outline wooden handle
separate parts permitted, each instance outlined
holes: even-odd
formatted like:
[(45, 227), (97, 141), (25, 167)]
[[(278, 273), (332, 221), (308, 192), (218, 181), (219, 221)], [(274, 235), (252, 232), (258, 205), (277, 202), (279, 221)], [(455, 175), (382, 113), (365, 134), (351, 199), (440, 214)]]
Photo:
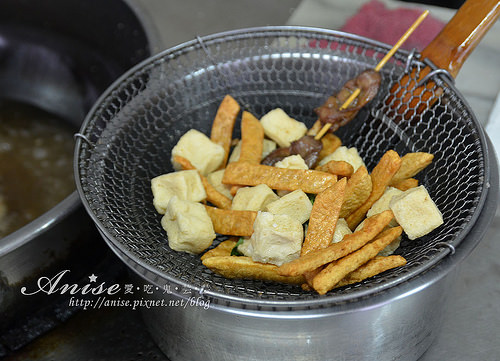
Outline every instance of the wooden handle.
[[(500, 0), (467, 0), (456, 13), (450, 21), (436, 37), (422, 52), (422, 57), (430, 60), (439, 68), (447, 70), (451, 76), (456, 77), (462, 65), (500, 15)], [(423, 112), (435, 103), (442, 92), (442, 89), (434, 89), (435, 84), (431, 81), (420, 87), (415, 86), (432, 70), (427, 67), (420, 71), (417, 78), (415, 71), (409, 76), (404, 76), (399, 83), (394, 85), (390, 92), (394, 95), (389, 97), (388, 104), (400, 115), (405, 119), (410, 119), (414, 116)], [(409, 91), (404, 89), (413, 89)]]
[(450, 21), (422, 52), (422, 57), (430, 59), (438, 67), (446, 70), (455, 78), (467, 58), (500, 15), (500, 1), (496, 0), (468, 0), (463, 4)]

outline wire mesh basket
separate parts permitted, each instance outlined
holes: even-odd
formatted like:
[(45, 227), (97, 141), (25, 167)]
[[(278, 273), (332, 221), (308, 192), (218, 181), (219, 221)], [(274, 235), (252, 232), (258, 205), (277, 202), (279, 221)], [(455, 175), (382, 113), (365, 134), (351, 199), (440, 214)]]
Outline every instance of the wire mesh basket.
[[(236, 307), (311, 308), (354, 301), (407, 281), (434, 266), (460, 244), (476, 220), (486, 197), (485, 174), (489, 171), (484, 152), (485, 138), (481, 127), (468, 106), (448, 78), (439, 74), (433, 77), (435, 105), (425, 104), (429, 100), (418, 99), (418, 105), (428, 109), (406, 121), (393, 110), (398, 101), (389, 92), (395, 84), (401, 88), (403, 96), (410, 91), (400, 80), (405, 73), (417, 77), (421, 69), (429, 65), (419, 60), (415, 52), (398, 51), (382, 71), (382, 83), (376, 98), (358, 114), (354, 120), (336, 133), (346, 146), (357, 148), (370, 171), (386, 151), (394, 148), (401, 156), (408, 152), (424, 151), (434, 154), (434, 163), (418, 176), (443, 214), (444, 224), (428, 235), (412, 241), (404, 237), (397, 252), (408, 260), (407, 266), (391, 270), (356, 284), (335, 289), (323, 296), (289, 285), (251, 280), (228, 280), (202, 266), (199, 256), (174, 251), (169, 248), (166, 232), (160, 226), (160, 217), (153, 208), (150, 180), (154, 177), (172, 171), (171, 150), (181, 136), (192, 127), (208, 135), (219, 103), (227, 93), (235, 98), (243, 108), (258, 117), (279, 106), (292, 117), (311, 126), (316, 119), (313, 109), (322, 104), (327, 97), (340, 89), (344, 83), (366, 69), (373, 68), (389, 49), (387, 45), (348, 34), (320, 29), (289, 27), (266, 27), (235, 31), (199, 38), (163, 52), (131, 69), (108, 89), (88, 115), (82, 127), (76, 149), (75, 173), (79, 192), (86, 208), (104, 237), (130, 267), (157, 284), (173, 284), (201, 293), (212, 302)], [(219, 235), (213, 246), (225, 238)], [(234, 136), (239, 137), (238, 124)]]

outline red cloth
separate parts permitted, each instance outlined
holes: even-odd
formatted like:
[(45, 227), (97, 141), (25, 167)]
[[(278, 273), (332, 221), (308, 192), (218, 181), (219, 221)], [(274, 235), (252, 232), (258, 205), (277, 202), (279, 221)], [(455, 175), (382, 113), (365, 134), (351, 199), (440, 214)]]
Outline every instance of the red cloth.
[[(388, 44), (392, 47), (420, 15), (422, 10), (411, 8), (405, 8), (389, 9), (381, 2), (377, 0), (372, 0), (362, 6), (359, 11), (355, 15), (348, 19), (344, 25), (340, 30), (350, 33), (362, 36)], [(434, 39), (444, 26), (444, 23), (429, 14), (419, 26), (406, 41), (401, 48), (408, 50), (415, 48), (420, 52)]]

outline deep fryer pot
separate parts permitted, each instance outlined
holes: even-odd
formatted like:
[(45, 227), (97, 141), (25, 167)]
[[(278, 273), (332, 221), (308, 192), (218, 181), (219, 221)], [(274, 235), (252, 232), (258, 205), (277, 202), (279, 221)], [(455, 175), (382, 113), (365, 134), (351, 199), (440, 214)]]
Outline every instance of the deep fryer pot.
[[(197, 256), (171, 250), (152, 203), (150, 178), (171, 171), (170, 151), (182, 134), (193, 127), (208, 134), (218, 105), (225, 94), (231, 94), (244, 108), (259, 117), (277, 106), (311, 126), (316, 119), (313, 110), (348, 80), (367, 68), (372, 68), (389, 49), (388, 45), (340, 32), (300, 27), (266, 27), (240, 30), (199, 38), (166, 51), (139, 64), (118, 80), (105, 92), (85, 119), (75, 153), (75, 175), (82, 200), (106, 242), (141, 280), (168, 291), (143, 297), (194, 301), (194, 306), (141, 309), (153, 337), (171, 360), (245, 360), (282, 359), (307, 360), (416, 359), (424, 352), (437, 332), (442, 308), (457, 265), (476, 245), (493, 216), (498, 193), (498, 176), (495, 159), (483, 130), (463, 98), (453, 85), (452, 71), (444, 72), (428, 60), (413, 52), (398, 51), (382, 71), (383, 79), (378, 95), (353, 121), (338, 132), (345, 146), (356, 146), (370, 170), (389, 148), (401, 154), (412, 151), (425, 151), (435, 154), (434, 163), (418, 176), (443, 214), (446, 223), (428, 235), (413, 241), (404, 238), (398, 251), (408, 260), (408, 264), (359, 283), (334, 290), (323, 296), (303, 291), (300, 287), (259, 281), (224, 279), (205, 268)], [(195, 305), (198, 299), (211, 306), (207, 309)], [(427, 87), (425, 92), (414, 91), (421, 85)], [(214, 245), (225, 238), (219, 236)]]
[[(78, 130), (86, 114), (99, 96), (114, 80), (132, 66), (150, 55), (150, 42), (154, 41), (155, 35), (144, 15), (137, 12), (131, 1), (53, 0), (42, 1), (26, 0), (2, 0), (0, 4), (0, 98), (29, 104), (53, 114)], [(75, 191), (53, 208), (27, 225), (0, 240), (0, 335), (5, 337), (8, 331), (30, 323), (27, 339), (37, 336), (37, 330), (46, 330), (51, 327), (47, 321), (43, 327), (34, 327), (34, 314), (43, 320), (43, 309), (52, 307), (55, 296), (23, 296), (20, 291), (21, 287), (35, 287), (39, 277), (69, 269), (71, 273), (70, 279), (76, 282), (101, 260), (106, 249), (100, 241), (94, 225), (82, 207), (79, 197)]]

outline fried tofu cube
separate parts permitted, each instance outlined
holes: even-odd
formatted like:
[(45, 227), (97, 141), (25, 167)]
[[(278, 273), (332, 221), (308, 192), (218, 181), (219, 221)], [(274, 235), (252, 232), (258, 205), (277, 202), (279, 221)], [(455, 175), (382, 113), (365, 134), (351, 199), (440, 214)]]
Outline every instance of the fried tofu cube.
[(268, 212), (259, 212), (253, 225), (254, 229), (253, 235), (237, 248), (246, 255), (251, 257), (255, 262), (268, 263), (274, 264), (278, 266), (293, 260), (299, 257), (303, 239), (303, 228), (301, 222), (287, 215), (281, 214), (276, 215)]
[(436, 228), (443, 224), (443, 218), (441, 213), (423, 185), (410, 189), (397, 196), (393, 197), (389, 205), (397, 221), (411, 240), (421, 237), (429, 233)]
[(200, 203), (181, 199), (174, 195), (168, 204), (165, 215), (161, 218), (161, 224), (163, 228), (167, 233), (169, 246), (172, 250), (197, 254), (209, 248), (216, 236), (211, 220), (204, 206)]
[(279, 168), (296, 169), (309, 169), (303, 158), (299, 155), (293, 155), (286, 157), (280, 161), (276, 162), (274, 166)]
[(346, 146), (340, 146), (332, 153), (323, 158), (319, 163), (319, 165), (323, 165), (327, 163), (332, 160), (339, 161), (345, 161), (353, 166), (354, 172), (360, 167), (365, 165), (364, 161), (360, 156), (356, 147), (347, 148)]
[(292, 118), (284, 111), (280, 108), (276, 108), (264, 115), (260, 120), (264, 130), (265, 135), (276, 142), (281, 147), (288, 147), (294, 141), (299, 139), (305, 135), (307, 131), (307, 128), (305, 124)]
[(332, 243), (337, 243), (341, 241), (342, 241), (344, 236), (352, 233), (352, 232), (344, 218), (339, 218), (337, 221), (332, 241)]
[(158, 176), (151, 180), (151, 187), (153, 195), (153, 204), (158, 213), (164, 214), (171, 198), (176, 194), (180, 199), (198, 202), (206, 199), (207, 195), (199, 174), (196, 170), (183, 170), (185, 171), (174, 172)]
[(205, 176), (214, 171), (217, 170), (224, 160), (224, 148), (220, 145), (213, 142), (204, 134), (197, 130), (191, 129), (182, 136), (172, 150), (172, 163), (175, 170), (180, 170), (183, 168), (173, 160), (175, 156), (180, 156), (188, 159), (191, 163), (201, 174)]
[(244, 187), (239, 189), (233, 198), (232, 207), (233, 210), (240, 210), (259, 211), (264, 210), (267, 205), (268, 204), (279, 199), (279, 198), (270, 187), (264, 184), (262, 184), (252, 187)]
[[(263, 146), (262, 159), (266, 157), (266, 156), (277, 148), (277, 144), (273, 141), (268, 139), (264, 139), (263, 142)], [(235, 162), (239, 160), (241, 152), (241, 146), (242, 142), (240, 139), (232, 151), (230, 156), (228, 162), (229, 163)]]
[(210, 184), (220, 193), (227, 197), (227, 198), (232, 199), (233, 197), (230, 191), (231, 187), (222, 183), (222, 179), (224, 175), (224, 169), (217, 171), (208, 174), (207, 179)]
[(296, 219), (302, 223), (306, 222), (309, 218), (312, 210), (312, 204), (309, 198), (306, 193), (301, 190), (296, 190), (292, 192), (285, 195), (279, 199), (275, 201), (268, 204), (267, 205), (265, 210), (273, 214), (285, 214), (291, 217)]
[[(368, 211), (366, 215), (368, 218), (374, 215), (382, 212), (386, 210), (390, 209), (389, 205), (392, 198), (399, 195), (404, 192), (394, 187), (387, 187), (384, 193), (372, 206)], [(394, 218), (389, 224), (388, 226), (392, 227), (399, 226), (395, 218)]]

